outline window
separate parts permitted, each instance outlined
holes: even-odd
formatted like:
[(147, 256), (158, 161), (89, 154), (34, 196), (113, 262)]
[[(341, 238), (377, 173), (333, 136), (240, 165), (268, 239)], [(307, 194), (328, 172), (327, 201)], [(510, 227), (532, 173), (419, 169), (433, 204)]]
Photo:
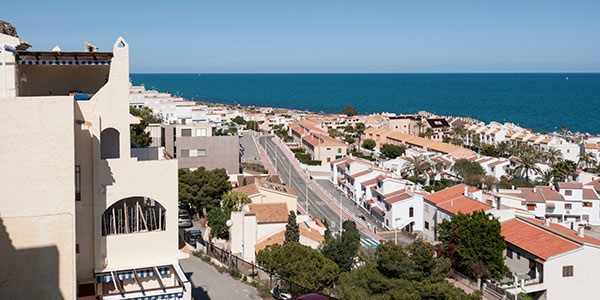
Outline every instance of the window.
[(206, 150), (204, 149), (198, 149), (197, 151), (197, 155), (198, 157), (202, 157), (206, 156)]
[(516, 252), (517, 256), (517, 259), (520, 260), (521, 256), (519, 252)]
[(572, 194), (572, 190), (565, 190), (565, 195), (567, 196), (571, 196)]
[(187, 137), (191, 136), (191, 134), (192, 130), (188, 128), (189, 129), (181, 129), (181, 136), (187, 136)]
[(424, 228), (427, 230), (429, 230), (429, 222), (425, 221), (424, 224)]
[(590, 202), (584, 201), (582, 205), (584, 206), (582, 207), (591, 207), (593, 206), (592, 202)]
[(100, 137), (101, 155), (101, 159), (105, 159), (118, 158), (120, 157), (120, 145), (119, 147), (120, 139), (120, 132), (113, 128), (107, 128), (102, 131)]
[(535, 210), (536, 205), (534, 204), (527, 204), (527, 209), (528, 211), (532, 211)]
[(342, 153), (342, 148), (338, 148), (338, 153)]
[(415, 208), (411, 207), (409, 209), (409, 217), (414, 217), (414, 209)]
[(565, 209), (570, 209), (568, 210), (572, 209), (572, 204), (570, 203), (565, 203)]
[(196, 136), (207, 136), (207, 129), (205, 128), (197, 128), (196, 131)]
[(507, 248), (506, 253), (507, 258), (508, 258), (512, 259), (513, 257), (513, 252), (512, 250)]
[(126, 234), (140, 232), (159, 231), (166, 230), (166, 210), (158, 201), (145, 197), (129, 197), (116, 202), (104, 211), (101, 222), (103, 236), (111, 235)]
[(573, 277), (573, 267), (572, 265), (570, 266), (563, 266), (563, 272), (562, 277)]
[(535, 266), (535, 261), (531, 259), (529, 259), (529, 268), (530, 270), (534, 268)]
[(75, 200), (77, 201), (81, 201), (81, 170), (80, 165), (76, 165), (75, 168)]
[(76, 254), (79, 254), (80, 253), (79, 244), (76, 244)]
[(181, 157), (189, 157), (189, 150), (187, 149), (182, 149), (181, 152)]
[(327, 150), (331, 150), (331, 148), (329, 147), (327, 148), (325, 149)]

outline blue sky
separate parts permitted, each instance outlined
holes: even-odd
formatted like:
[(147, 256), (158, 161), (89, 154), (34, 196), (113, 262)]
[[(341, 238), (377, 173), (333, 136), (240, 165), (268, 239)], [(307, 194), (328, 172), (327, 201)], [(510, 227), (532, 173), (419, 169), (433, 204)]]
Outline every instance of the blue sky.
[(19, 1), (4, 2), (0, 18), (16, 26), (20, 37), (33, 45), (32, 50), (49, 50), (57, 44), (65, 51), (81, 51), (85, 40), (98, 45), (101, 51), (110, 51), (117, 36), (123, 36), (130, 45), (131, 73), (269, 73), (426, 72), (600, 72), (600, 41), (598, 37), (600, 1), (382, 1), (259, 1), (104, 1), (41, 1), (25, 8)]

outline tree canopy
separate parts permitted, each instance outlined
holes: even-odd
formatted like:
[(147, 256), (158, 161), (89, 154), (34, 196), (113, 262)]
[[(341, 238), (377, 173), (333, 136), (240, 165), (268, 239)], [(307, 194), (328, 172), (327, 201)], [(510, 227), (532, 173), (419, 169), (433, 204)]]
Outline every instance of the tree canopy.
[(188, 203), (194, 206), (199, 210), (204, 209), (209, 212), (213, 207), (218, 207), (224, 194), (231, 190), (231, 185), (225, 169), (216, 169), (208, 171), (201, 167), (193, 171), (186, 169), (179, 169), (179, 199), (181, 202)]
[(251, 199), (249, 197), (242, 193), (235, 191), (230, 191), (222, 197), (222, 206), (226, 207), (231, 208), (232, 211), (241, 211), (243, 205), (246, 204), (251, 203)]
[(376, 144), (376, 142), (374, 140), (370, 139), (365, 139), (362, 143), (362, 147), (368, 150), (373, 150), (375, 148)]
[(319, 251), (303, 245), (297, 242), (289, 242), (282, 245), (278, 244), (273, 244), (268, 246), (263, 250), (259, 251), (256, 257), (257, 263), (268, 270), (304, 287), (315, 291), (320, 292), (332, 286), (336, 280), (339, 274), (338, 266), (332, 261), (322, 255)]
[(227, 222), (231, 217), (231, 208), (227, 207), (215, 207), (208, 211), (207, 216), (207, 224), (211, 230), (211, 237), (216, 237), (226, 239), (228, 239), (229, 235), (229, 227), (227, 226)]
[(381, 145), (380, 150), (381, 154), (385, 156), (386, 157), (393, 159), (405, 153), (405, 148), (406, 147), (389, 144), (385, 144)]
[(152, 138), (150, 136), (150, 132), (146, 132), (147, 126), (151, 123), (161, 123), (162, 119), (158, 116), (154, 114), (151, 108), (145, 106), (139, 109), (130, 105), (130, 114), (138, 117), (141, 119), (139, 124), (132, 124), (130, 127), (130, 136), (132, 143), (136, 147), (142, 148), (149, 147), (152, 142)]
[(388, 242), (382, 243), (376, 250), (376, 260), (367, 263), (363, 266), (341, 274), (336, 287), (336, 295), (343, 299), (458, 299), (481, 299), (476, 295), (468, 295), (463, 291), (455, 287), (444, 279), (450, 275), (450, 260), (446, 258), (435, 257), (434, 247), (421, 241), (417, 241), (405, 247)]
[(233, 122), (241, 125), (242, 125), (246, 124), (246, 120), (241, 116), (237, 116), (230, 120)]
[(507, 273), (508, 269), (504, 263), (503, 251), (506, 247), (504, 237), (500, 234), (501, 227), (500, 222), (490, 214), (487, 214), (483, 211), (476, 211), (471, 214), (465, 214), (459, 213), (455, 215), (449, 220), (444, 220), (438, 227), (438, 239), (443, 243), (438, 247), (438, 252), (441, 256), (450, 258), (454, 267), (461, 271), (466, 275), (474, 279), (479, 278), (493, 278), (498, 280), (504, 277)]
[(299, 230), (299, 226), (296, 221), (296, 215), (294, 211), (290, 211), (288, 217), (288, 221), (286, 225), (286, 229), (284, 239), (284, 243), (293, 242), (299, 242), (300, 234)]
[(340, 236), (336, 237), (332, 237), (330, 236), (326, 239), (325, 244), (321, 250), (324, 256), (335, 262), (338, 266), (341, 272), (345, 272), (350, 271), (354, 263), (354, 260), (357, 255), (360, 244), (360, 234), (353, 221), (345, 221), (342, 226), (344, 230)]
[(348, 116), (354, 116), (358, 114), (358, 113), (352, 106), (348, 105), (347, 105), (341, 110), (341, 114), (344, 114)]
[(466, 184), (471, 185), (475, 185), (480, 183), (481, 179), (485, 174), (485, 170), (481, 166), (481, 165), (476, 162), (465, 159), (458, 159), (451, 168)]
[(259, 131), (260, 127), (258, 123), (258, 122), (251, 120), (246, 122), (246, 129), (255, 131)]

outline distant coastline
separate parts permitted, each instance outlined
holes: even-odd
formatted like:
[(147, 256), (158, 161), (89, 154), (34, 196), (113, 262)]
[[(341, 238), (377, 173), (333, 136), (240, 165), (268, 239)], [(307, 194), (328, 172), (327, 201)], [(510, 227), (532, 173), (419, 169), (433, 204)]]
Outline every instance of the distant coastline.
[(566, 126), (573, 132), (599, 133), (595, 112), (600, 111), (600, 73), (411, 73), (327, 74), (323, 73), (281, 74), (272, 73), (260, 74), (197, 74), (144, 74), (131, 74), (132, 84), (137, 85), (144, 84), (146, 88), (164, 91), (192, 100), (236, 105), (279, 108), (328, 113), (338, 113), (344, 105), (351, 105), (361, 114), (387, 112), (401, 114), (415, 113), (424, 110), (438, 115), (469, 116), (487, 123), (492, 121), (511, 122), (536, 131), (555, 132)]

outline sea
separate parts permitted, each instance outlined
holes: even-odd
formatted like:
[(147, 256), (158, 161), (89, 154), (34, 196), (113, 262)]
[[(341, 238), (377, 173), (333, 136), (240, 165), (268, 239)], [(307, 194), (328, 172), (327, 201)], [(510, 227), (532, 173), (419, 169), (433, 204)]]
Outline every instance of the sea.
[(131, 74), (132, 84), (180, 96), (192, 100), (247, 106), (286, 108), (327, 113), (339, 113), (345, 105), (350, 105), (361, 114), (386, 112), (400, 114), (407, 114), (425, 111), (445, 116), (468, 116), (483, 121), (511, 122), (538, 132), (543, 131), (551, 132), (558, 131), (565, 125), (572, 132), (600, 134), (600, 73), (567, 73), (433, 74), (199, 74), (146, 74)]

